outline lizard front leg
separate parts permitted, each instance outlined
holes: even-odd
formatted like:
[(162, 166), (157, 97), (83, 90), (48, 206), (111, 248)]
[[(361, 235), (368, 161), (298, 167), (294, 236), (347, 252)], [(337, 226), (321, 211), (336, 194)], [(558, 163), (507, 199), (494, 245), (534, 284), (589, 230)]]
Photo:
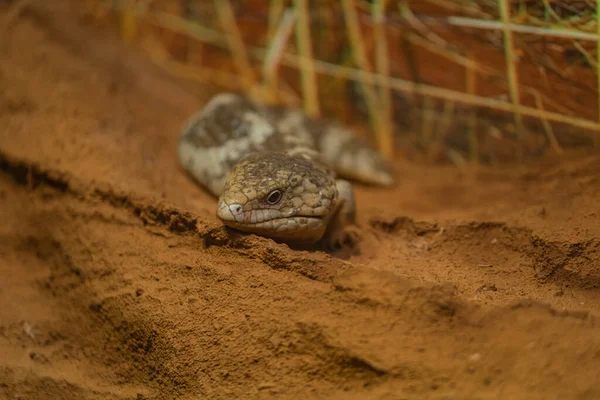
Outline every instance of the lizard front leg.
[(354, 245), (359, 238), (358, 229), (356, 225), (356, 203), (353, 189), (351, 183), (345, 180), (339, 179), (335, 183), (338, 191), (338, 201), (330, 219), (326, 230), (321, 240), (325, 248), (329, 250), (338, 249), (347, 244)]

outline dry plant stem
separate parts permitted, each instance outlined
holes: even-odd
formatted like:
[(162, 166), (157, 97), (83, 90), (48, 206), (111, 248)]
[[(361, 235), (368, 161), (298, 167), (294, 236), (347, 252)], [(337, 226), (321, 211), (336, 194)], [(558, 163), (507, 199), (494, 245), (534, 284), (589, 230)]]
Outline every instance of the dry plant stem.
[(498, 74), (492, 69), (486, 66), (484, 66), (458, 53), (451, 50), (447, 50), (445, 46), (441, 46), (434, 43), (415, 34), (408, 32), (407, 37), (410, 42), (423, 48), (437, 55), (439, 55), (449, 60), (465, 67), (475, 69), (481, 72), (489, 75)]
[(455, 119), (455, 103), (449, 100), (445, 100), (444, 104), (442, 116), (437, 129), (435, 134), (437, 134), (435, 139), (438, 143), (442, 144), (450, 131), (452, 123)]
[(403, 19), (407, 21), (410, 26), (411, 27), (422, 34), (426, 38), (430, 41), (442, 47), (446, 47), (448, 45), (446, 41), (442, 38), (433, 32), (413, 14), (406, 0), (398, 3), (398, 8), (399, 12)]
[(497, 31), (497, 30), (508, 29), (513, 32), (532, 34), (538, 36), (544, 36), (557, 37), (577, 40), (598, 41), (598, 37), (596, 33), (591, 33), (579, 31), (553, 28), (544, 28), (532, 26), (513, 24), (509, 23), (505, 24), (499, 21), (484, 20), (462, 17), (448, 17), (445, 21), (448, 25), (469, 28), (483, 29)]
[(157, 12), (147, 13), (136, 10), (135, 14), (138, 19), (143, 19), (157, 26), (181, 33), (205, 43), (210, 43), (214, 44), (219, 43), (222, 48), (227, 48), (228, 42), (221, 33), (202, 26), (200, 24), (191, 22), (177, 16), (162, 12)]
[(431, 97), (425, 97), (423, 100), (422, 110), (423, 109), (422, 115), (421, 130), (421, 137), (419, 141), (420, 142), (428, 146), (432, 141), (435, 124), (435, 103)]
[[(598, 67), (598, 63), (587, 50), (585, 50), (581, 44), (574, 40), (573, 45), (580, 53), (590, 65), (593, 68), (597, 69)], [(597, 48), (600, 44), (600, 41), (597, 45)]]
[(391, 104), (391, 89), (385, 85), (385, 79), (389, 78), (389, 69), (388, 46), (384, 22), (384, 15), (387, 3), (387, 0), (376, 0), (373, 6), (374, 29), (376, 58), (376, 66), (379, 77), (379, 94), (381, 102), (381, 117), (380, 136), (379, 140), (381, 153), (386, 159), (390, 159), (393, 155), (394, 151), (392, 111)]
[(279, 80), (278, 73), (278, 68), (281, 57), (284, 51), (294, 27), (296, 18), (296, 9), (290, 9), (285, 12), (277, 29), (271, 38), (269, 47), (262, 68), (264, 83), (274, 91), (278, 90), (278, 84)]
[(480, 10), (478, 8), (476, 5), (465, 5), (457, 4), (451, 0), (424, 0), (427, 2), (457, 13), (461, 13), (464, 12), (468, 13), (472, 15), (476, 15), (482, 18), (491, 18), (491, 15)]
[[(477, 133), (477, 114), (476, 110), (471, 110), (468, 119), (468, 132), (469, 150), (471, 162), (476, 165), (479, 164), (479, 143)], [(476, 91), (476, 74), (474, 68), (470, 67), (465, 68), (466, 74), (466, 92), (471, 95), (474, 95)]]
[(285, 0), (271, 0), (269, 8), (268, 23), (269, 25), (268, 30), (267, 37), (270, 42), (273, 38), (276, 33), (277, 27), (279, 26), (280, 22), (279, 22), (284, 12), (285, 8)]
[[(317, 23), (312, 25), (317, 33), (316, 37), (319, 44), (318, 51), (321, 54), (336, 54), (338, 51), (339, 38), (332, 34), (335, 28), (337, 11), (335, 7), (326, 6), (318, 8), (318, 15), (316, 18)], [(321, 92), (329, 94), (334, 92), (343, 96), (344, 89), (347, 82), (330, 77), (319, 80), (319, 88)], [(329, 103), (323, 104), (323, 112), (327, 106), (342, 113), (348, 111), (343, 101), (336, 104)], [(348, 59), (351, 62), (352, 57), (348, 55), (348, 52), (342, 51), (338, 62), (343, 65)]]
[(463, 156), (457, 151), (453, 148), (449, 148), (448, 150), (447, 148), (446, 154), (448, 158), (456, 167), (460, 169), (465, 173), (466, 173), (467, 169), (467, 163)]
[(447, 136), (450, 132), (450, 130), (453, 120), (455, 120), (454, 115), (455, 103), (451, 101), (447, 100), (444, 103), (441, 117), (435, 131), (435, 135), (432, 139), (432, 143), (426, 143), (427, 147), (431, 149), (429, 153), (429, 162), (435, 162), (435, 161), (443, 151), (445, 147), (445, 141)]
[(242, 37), (236, 22), (232, 8), (229, 0), (214, 0), (214, 3), (222, 29), (225, 33), (229, 49), (232, 54), (233, 60), (240, 74), (242, 79), (248, 87), (256, 87), (256, 81)]
[(196, 68), (173, 60), (157, 54), (150, 54), (153, 61), (158, 65), (171, 73), (172, 75), (191, 80), (197, 81), (201, 83), (210, 83), (227, 89), (233, 91), (248, 90), (238, 78), (236, 75), (215, 69), (205, 68)]
[(508, 81), (511, 100), (515, 107), (513, 111), (515, 121), (517, 136), (518, 147), (517, 148), (517, 156), (520, 161), (523, 157), (522, 146), (522, 135), (524, 131), (521, 115), (518, 110), (520, 103), (520, 98), (518, 76), (515, 60), (514, 48), (512, 32), (508, 27), (510, 20), (510, 0), (499, 0), (499, 10), (504, 26), (503, 32), (504, 36), (504, 44), (506, 64)]
[(452, 121), (455, 120), (454, 116), (455, 106), (455, 102), (447, 100), (444, 103), (442, 117), (438, 126), (437, 133), (437, 139), (444, 137), (449, 130), (452, 124)]
[(120, 18), (121, 37), (125, 43), (130, 43), (134, 38), (136, 34), (137, 28), (137, 20), (135, 12), (136, 3), (135, 0), (124, 0), (125, 6), (121, 11)]
[(561, 22), (561, 19), (552, 8), (548, 0), (542, 0), (543, 3), (546, 11), (548, 14), (558, 22)]
[[(353, 0), (342, 0), (341, 2), (352, 49), (354, 60), (358, 67), (363, 71), (371, 72), (372, 70), (368, 61), (365, 46), (359, 25), (357, 14)], [(363, 82), (360, 82), (364, 93), (370, 119), (372, 126), (377, 138), (379, 151), (383, 154), (387, 154), (387, 150), (383, 148), (384, 143), (381, 139), (381, 126), (379, 110), (379, 104), (374, 87)]]
[(301, 56), (301, 61), (300, 68), (304, 102), (304, 109), (307, 114), (312, 117), (317, 117), (320, 113), (319, 101), (316, 77), (313, 61), (311, 36), (308, 18), (308, 0), (295, 0), (295, 5), (297, 14), (296, 25), (296, 37), (299, 55)]
[[(545, 131), (547, 137), (553, 150), (559, 155), (563, 153), (563, 151), (560, 145), (553, 132), (552, 126), (547, 119), (541, 117), (541, 121)], [(534, 97), (537, 105), (540, 109), (544, 110), (543, 102), (540, 95), (534, 92)]]

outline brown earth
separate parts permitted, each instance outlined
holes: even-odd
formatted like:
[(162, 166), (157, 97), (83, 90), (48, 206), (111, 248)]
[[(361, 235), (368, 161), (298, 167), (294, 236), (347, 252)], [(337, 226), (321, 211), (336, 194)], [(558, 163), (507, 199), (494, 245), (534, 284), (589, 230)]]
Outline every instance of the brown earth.
[(29, 6), (0, 38), (0, 395), (7, 399), (187, 399), (212, 398), (469, 399), (600, 399), (600, 336), (597, 331), (600, 297), (599, 155), (579, 154), (526, 166), (462, 173), (450, 167), (425, 167), (397, 161), (395, 167), (398, 185), (388, 190), (357, 186), (362, 238), (359, 255), (295, 251), (267, 239), (224, 231), (214, 216), (215, 201), (191, 181), (177, 165), (174, 149), (182, 122), (217, 90), (175, 80), (111, 36), (86, 27), (86, 20), (72, 17), (69, 2), (56, 0), (43, 12)]

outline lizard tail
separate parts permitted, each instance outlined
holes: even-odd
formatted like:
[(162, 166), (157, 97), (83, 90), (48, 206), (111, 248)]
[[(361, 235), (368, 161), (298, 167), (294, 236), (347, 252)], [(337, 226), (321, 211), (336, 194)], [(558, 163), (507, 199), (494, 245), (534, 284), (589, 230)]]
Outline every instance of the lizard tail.
[(391, 166), (378, 152), (363, 141), (353, 132), (337, 123), (322, 119), (310, 118), (300, 110), (283, 112), (279, 109), (273, 107), (269, 109), (270, 115), (275, 121), (279, 130), (287, 134), (310, 133), (313, 137), (316, 146), (324, 160), (342, 177), (370, 184), (385, 186), (393, 184), (393, 174)]
[(327, 124), (321, 131), (321, 135), (316, 138), (318, 146), (326, 161), (332, 165), (338, 172), (343, 177), (360, 181), (364, 183), (385, 186), (393, 185), (393, 175), (391, 165), (382, 157), (380, 153), (368, 145), (348, 129), (336, 124)]

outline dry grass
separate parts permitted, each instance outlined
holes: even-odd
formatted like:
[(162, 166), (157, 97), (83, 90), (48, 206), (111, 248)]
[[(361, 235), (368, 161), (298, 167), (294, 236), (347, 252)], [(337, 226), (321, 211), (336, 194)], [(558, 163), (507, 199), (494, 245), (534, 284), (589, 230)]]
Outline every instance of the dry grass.
[(304, 109), (307, 114), (312, 117), (318, 117), (320, 114), (318, 91), (314, 67), (311, 33), (310, 35), (308, 0), (295, 0), (294, 4), (297, 15), (296, 32), (296, 36), (298, 51), (301, 58), (301, 62), (299, 66), (302, 78), (302, 84), (304, 99)]
[[(343, 0), (339, 2), (296, 0), (271, 0), (261, 9), (246, 2), (171, 0), (158, 1), (146, 0), (87, 0), (101, 9), (110, 9), (119, 17), (122, 38), (129, 41), (140, 35), (138, 24), (148, 24), (185, 35), (190, 41), (226, 51), (236, 71), (228, 71), (224, 65), (187, 65), (176, 57), (162, 56), (158, 61), (177, 74), (222, 83), (225, 90), (232, 90), (232, 86), (265, 100), (297, 105), (299, 99), (308, 115), (320, 116), (328, 102), (340, 102), (359, 109), (363, 106), (380, 153), (391, 159), (400, 144), (418, 143), (419, 150), (430, 160), (447, 159), (459, 165), (481, 162), (484, 152), (493, 152), (503, 143), (509, 143), (517, 160), (526, 154), (542, 154), (548, 150), (560, 155), (570, 143), (600, 144), (600, 81), (597, 77), (600, 63), (600, 26), (596, 15), (600, 13), (600, 0), (479, 0), (417, 0), (385, 1)], [(205, 17), (192, 19), (164, 11), (156, 6), (170, 2), (185, 6), (201, 5)], [(596, 104), (597, 116), (590, 116), (589, 105), (578, 108), (578, 93), (586, 93)], [(504, 60), (504, 69), (477, 53), (500, 50)], [(400, 117), (421, 137), (402, 142), (403, 137), (415, 137), (403, 133), (397, 125)], [(595, 77), (597, 82), (576, 81), (582, 74)], [(440, 65), (422, 66), (422, 58), (439, 61)], [(348, 82), (355, 84), (356, 96), (348, 96)], [(558, 82), (566, 92), (557, 96), (553, 91)], [(407, 109), (399, 112), (398, 105), (402, 98)], [(235, 86), (229, 80), (236, 75), (241, 82)], [(435, 10), (435, 17), (419, 10)], [(541, 78), (531, 79), (533, 69)], [(420, 116), (417, 128), (412, 122)], [(211, 27), (211, 19), (220, 22)]]
[(518, 74), (516, 65), (513, 32), (510, 28), (511, 15), (510, 17), (510, 0), (498, 0), (498, 6), (503, 25), (504, 47), (505, 52), (507, 76), (511, 100), (514, 106), (513, 113), (517, 130), (518, 153), (517, 157), (522, 160), (522, 146), (521, 148), (522, 138), (521, 133), (524, 131), (521, 116), (519, 109), (521, 104), (520, 99), (520, 95)]

